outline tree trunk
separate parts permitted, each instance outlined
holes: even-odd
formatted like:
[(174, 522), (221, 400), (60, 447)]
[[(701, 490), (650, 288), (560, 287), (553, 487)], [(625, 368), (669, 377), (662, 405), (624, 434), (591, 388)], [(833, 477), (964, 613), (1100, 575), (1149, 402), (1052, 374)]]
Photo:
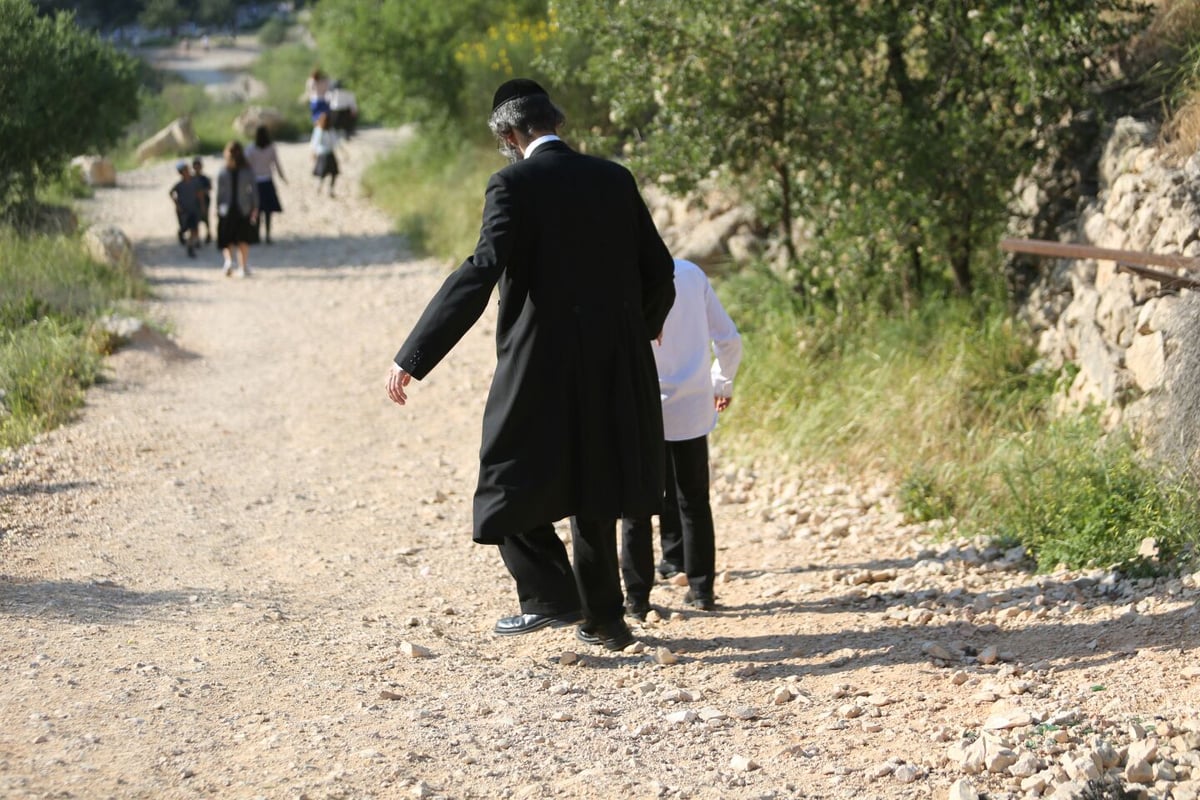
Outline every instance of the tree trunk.
[(972, 215), (969, 207), (964, 210), (958, 227), (950, 232), (948, 244), (951, 266), (954, 274), (957, 293), (962, 296), (971, 296), (973, 288), (970, 262), (972, 251)]
[(789, 262), (794, 265), (798, 260), (797, 251), (792, 232), (793, 224), (791, 205), (792, 188), (789, 172), (785, 164), (776, 164), (775, 169), (780, 180), (781, 192), (781, 212), (780, 223), (783, 239)]

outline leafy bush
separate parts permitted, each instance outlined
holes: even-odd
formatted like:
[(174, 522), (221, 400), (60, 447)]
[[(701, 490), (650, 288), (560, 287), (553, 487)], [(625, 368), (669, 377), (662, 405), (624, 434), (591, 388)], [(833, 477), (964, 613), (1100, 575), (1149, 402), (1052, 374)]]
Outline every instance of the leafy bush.
[(450, 144), (436, 135), (419, 134), (411, 142), (375, 163), (364, 177), (363, 186), (369, 197), (397, 220), (398, 231), (406, 236), (416, 254), (459, 259), (469, 254), (478, 234), (483, 205), (483, 191), (490, 174), (505, 164), (494, 147), (458, 141)]
[(96, 36), (77, 27), (71, 14), (60, 13), (52, 17), (39, 16), (35, 6), (27, 0), (0, 0), (0, 105), (0, 193), (0, 213), (33, 202), (36, 181), (58, 175), (71, 157), (87, 151), (104, 148), (120, 139), (124, 126), (137, 117), (137, 63), (133, 58), (116, 50)]
[(738, 380), (735, 403), (714, 434), (724, 446), (742, 454), (781, 452), (795, 461), (834, 464), (849, 473), (879, 472), (895, 478), (904, 512), (916, 520), (956, 517), (960, 531), (1026, 544), (1041, 566), (1133, 563), (1142, 537), (1155, 536), (1165, 557), (1200, 539), (1197, 509), (1179, 483), (1138, 462), (1132, 442), (1113, 436), (1106, 439), (1095, 419), (1055, 420), (1047, 409), (1056, 384), (1069, 378), (1029, 370), (1035, 356), (1027, 335), (1000, 306), (978, 311), (965, 300), (929, 301), (909, 314), (866, 313), (850, 321), (825, 308), (809, 308), (783, 281), (764, 270), (750, 270), (718, 281), (718, 292), (744, 335), (746, 355)]
[(262, 25), (258, 32), (258, 38), (260, 43), (266, 47), (270, 47), (280, 45), (286, 40), (288, 28), (288, 23), (283, 17), (273, 16)]
[(0, 228), (0, 434), (0, 446), (18, 445), (37, 433), (65, 421), (82, 400), (82, 389), (96, 380), (107, 338), (93, 332), (93, 319), (124, 301), (145, 296), (146, 284), (133, 274), (94, 263), (87, 257), (77, 239), (61, 236), (23, 236)]

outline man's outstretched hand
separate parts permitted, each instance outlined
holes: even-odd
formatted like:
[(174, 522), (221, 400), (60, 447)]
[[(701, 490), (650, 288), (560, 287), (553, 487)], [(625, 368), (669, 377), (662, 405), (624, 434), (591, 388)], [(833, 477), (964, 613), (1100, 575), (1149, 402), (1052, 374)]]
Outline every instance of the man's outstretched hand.
[(406, 404), (407, 396), (404, 390), (411, 380), (412, 376), (397, 365), (393, 364), (387, 379), (386, 387), (387, 393), (390, 399), (397, 404), (402, 406)]

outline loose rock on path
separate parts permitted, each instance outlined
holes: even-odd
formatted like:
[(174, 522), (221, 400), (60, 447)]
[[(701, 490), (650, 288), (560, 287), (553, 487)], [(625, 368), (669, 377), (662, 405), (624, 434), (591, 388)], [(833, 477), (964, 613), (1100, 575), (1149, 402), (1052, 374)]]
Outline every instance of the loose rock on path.
[(821, 472), (734, 464), (716, 447), (713, 492), (719, 542), (718, 611), (687, 611), (680, 585), (655, 588), (651, 621), (636, 629), (642, 646), (617, 654), (584, 647), (561, 628), (503, 640), (489, 633), (496, 617), (517, 611), (515, 594), (495, 550), (470, 544), (470, 513), (483, 397), (493, 368), (493, 308), (400, 410), (385, 399), (382, 383), (389, 359), (448, 269), (444, 262), (412, 260), (388, 221), (358, 194), (357, 174), (403, 133), (369, 130), (353, 142), (341, 199), (313, 194), (305, 145), (285, 145), (277, 245), (252, 249), (253, 279), (226, 279), (211, 247), (192, 262), (174, 240), (170, 163), (138, 169), (85, 205), (90, 220), (118, 224), (130, 235), (155, 291), (150, 313), (169, 324), (175, 349), (130, 348), (111, 358), (108, 381), (90, 392), (80, 419), (3, 458), (0, 477), (0, 797), (567, 798), (794, 798), (1068, 797), (1105, 772), (1144, 785), (1149, 797), (1195, 798), (1200, 769), (1198, 576), (1132, 582), (1105, 572), (1032, 574), (1022, 552), (934, 536), (927, 526), (906, 524), (883, 484), (846, 485)]

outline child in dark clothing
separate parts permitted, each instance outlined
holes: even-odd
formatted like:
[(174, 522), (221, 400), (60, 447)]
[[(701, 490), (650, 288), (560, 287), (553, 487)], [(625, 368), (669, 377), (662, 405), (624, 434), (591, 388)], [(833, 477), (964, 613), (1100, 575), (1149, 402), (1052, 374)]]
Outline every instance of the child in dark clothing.
[(198, 245), (198, 228), (200, 213), (202, 189), (192, 176), (187, 161), (181, 161), (175, 164), (181, 180), (171, 188), (169, 195), (174, 203), (179, 224), (179, 236), (181, 243), (186, 244), (188, 256), (195, 259), (195, 249)]
[(204, 243), (210, 243), (212, 240), (209, 216), (211, 202), (212, 186), (211, 179), (203, 173), (203, 163), (201, 158), (197, 157), (192, 162), (193, 178), (197, 185), (197, 189), (201, 192), (199, 221), (205, 228)]

